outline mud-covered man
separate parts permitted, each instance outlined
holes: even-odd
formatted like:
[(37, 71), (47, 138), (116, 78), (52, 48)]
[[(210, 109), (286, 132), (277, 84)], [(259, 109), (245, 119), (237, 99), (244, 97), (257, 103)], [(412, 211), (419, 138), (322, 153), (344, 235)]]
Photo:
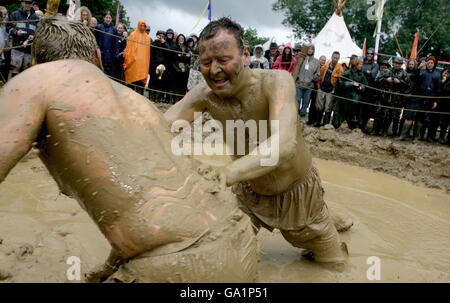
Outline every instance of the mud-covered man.
[[(264, 155), (260, 153), (250, 153), (249, 135), (246, 135), (247, 144), (245, 155), (239, 156), (234, 150), (234, 161), (225, 167), (216, 167), (218, 178), (223, 178), (227, 185), (233, 185), (233, 189), (241, 203), (241, 208), (251, 217), (256, 229), (264, 227), (271, 231), (275, 228), (279, 229), (287, 241), (296, 247), (310, 249), (313, 253), (316, 261), (325, 263), (344, 264), (346, 247), (340, 240), (323, 198), (324, 193), (317, 170), (313, 164), (311, 154), (307, 148), (299, 125), (295, 84), (290, 74), (284, 71), (253, 70), (245, 66), (249, 59), (244, 50), (243, 32), (242, 27), (226, 17), (208, 24), (202, 32), (199, 39), (201, 71), (208, 85), (199, 85), (189, 92), (181, 101), (166, 112), (165, 116), (171, 124), (178, 120), (193, 121), (196, 112), (209, 112), (214, 119), (225, 125), (227, 120), (259, 121), (276, 121), (279, 126), (270, 128), (270, 136), (263, 142), (257, 143), (266, 145), (276, 144), (274, 138), (279, 140), (279, 161), (275, 165), (267, 166), (261, 165)], [(352, 223), (340, 222), (342, 229), (349, 228)], [(229, 134), (224, 133), (224, 138), (227, 145), (231, 143), (227, 138)], [(233, 133), (230, 137), (236, 138), (237, 134)]]
[(35, 145), (39, 149), (41, 158), (63, 193), (78, 200), (111, 244), (112, 251), (108, 261), (89, 275), (87, 280), (96, 281), (109, 277), (107, 281), (140, 282), (250, 282), (255, 280), (257, 271), (257, 246), (250, 219), (241, 212), (233, 195), (224, 191), (212, 194), (205, 191), (212, 184), (197, 173), (192, 161), (186, 157), (174, 156), (170, 147), (172, 135), (164, 116), (143, 97), (124, 86), (109, 80), (100, 70), (101, 60), (95, 39), (89, 28), (79, 23), (54, 18), (45, 20), (37, 31), (33, 47), (34, 60), (39, 64), (12, 79), (0, 92), (0, 184), (21, 158)]

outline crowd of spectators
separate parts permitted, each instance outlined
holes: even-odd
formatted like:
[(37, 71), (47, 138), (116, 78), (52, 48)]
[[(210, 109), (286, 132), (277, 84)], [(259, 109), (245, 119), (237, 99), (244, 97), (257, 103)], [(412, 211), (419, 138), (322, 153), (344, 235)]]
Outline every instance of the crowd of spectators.
[[(437, 59), (431, 55), (418, 62), (397, 57), (390, 60), (379, 58), (378, 63), (374, 61), (375, 51), (369, 48), (364, 58), (354, 55), (350, 58), (342, 58), (337, 50), (331, 54), (315, 54), (314, 44), (277, 45), (274, 41), (265, 52), (262, 45), (251, 46), (246, 44), (245, 50), (250, 56), (248, 64), (250, 69), (281, 69), (292, 74), (298, 61), (304, 61), (295, 81), (297, 91), (298, 113), (310, 125), (317, 127), (331, 124), (338, 129), (345, 121), (350, 129), (358, 128), (369, 135), (398, 137), (399, 140), (417, 139), (449, 145), (448, 131), (450, 120), (450, 101), (449, 67), (440, 73), (436, 71)], [(124, 82), (144, 96), (144, 87), (148, 84), (148, 97), (152, 100), (174, 104), (190, 89), (204, 80), (201, 75), (197, 35), (176, 34), (173, 29), (158, 30), (153, 41), (150, 36), (151, 28), (144, 20), (139, 20), (136, 30), (129, 35), (126, 26), (120, 23), (114, 26), (112, 13), (106, 12), (103, 16), (103, 22), (99, 23), (87, 7), (80, 7), (75, 14), (75, 18), (91, 28), (100, 49), (104, 71), (110, 77)], [(34, 32), (43, 14), (33, 1), (21, 1), (23, 7), (9, 15), (5, 7), (0, 6), (0, 21), (7, 20), (15, 23), (0, 23), (0, 74), (5, 83), (12, 68), (11, 78), (31, 65), (31, 45)], [(301, 53), (305, 45), (308, 50), (306, 54)], [(13, 46), (9, 51), (7, 46)], [(370, 127), (369, 121), (374, 121)]]

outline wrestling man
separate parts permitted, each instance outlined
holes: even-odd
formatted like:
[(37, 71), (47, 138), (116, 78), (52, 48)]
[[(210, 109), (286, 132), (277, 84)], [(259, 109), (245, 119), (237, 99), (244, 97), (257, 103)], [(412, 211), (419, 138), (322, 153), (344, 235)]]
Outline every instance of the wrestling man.
[[(234, 150), (234, 160), (231, 164), (221, 168), (215, 167), (219, 176), (229, 186), (233, 185), (233, 190), (239, 199), (241, 209), (251, 217), (256, 230), (263, 226), (271, 231), (276, 228), (280, 230), (285, 239), (294, 246), (312, 251), (314, 259), (318, 262), (334, 264), (341, 268), (345, 263), (347, 253), (346, 244), (341, 242), (323, 198), (324, 193), (317, 169), (313, 165), (311, 155), (305, 144), (298, 120), (295, 85), (290, 74), (284, 71), (262, 70), (252, 70), (247, 67), (249, 58), (244, 49), (243, 31), (240, 25), (227, 18), (222, 18), (208, 24), (201, 33), (199, 42), (201, 69), (207, 85), (199, 85), (189, 92), (182, 100), (167, 111), (164, 115), (170, 123), (180, 120), (194, 122), (195, 113), (209, 112), (212, 118), (225, 125), (227, 120), (259, 121), (278, 121), (278, 127), (273, 128), (267, 126), (271, 133), (267, 140), (258, 144), (276, 144), (274, 138), (277, 137), (279, 142), (278, 164), (266, 166), (261, 165), (265, 155), (251, 152), (249, 137), (246, 133), (247, 146), (245, 155), (239, 156)], [(223, 131), (225, 143), (229, 145), (228, 138), (236, 139), (236, 134), (227, 134)], [(339, 227), (344, 230), (350, 228), (352, 221)]]
[(222, 191), (211, 193), (204, 190), (216, 186), (198, 174), (192, 160), (183, 156), (174, 156), (171, 150), (172, 135), (164, 116), (143, 97), (126, 87), (109, 80), (99, 68), (101, 61), (95, 39), (87, 26), (57, 18), (44, 19), (36, 32), (33, 48), (34, 61), (38, 64), (9, 81), (0, 93), (0, 184), (23, 156), (35, 145), (40, 151), (40, 157), (63, 193), (77, 200), (88, 213), (111, 244), (112, 250), (107, 263), (88, 276), (88, 281), (99, 281), (108, 277), (108, 281), (139, 282), (255, 282), (257, 271), (257, 246), (250, 219), (239, 210), (233, 194)]

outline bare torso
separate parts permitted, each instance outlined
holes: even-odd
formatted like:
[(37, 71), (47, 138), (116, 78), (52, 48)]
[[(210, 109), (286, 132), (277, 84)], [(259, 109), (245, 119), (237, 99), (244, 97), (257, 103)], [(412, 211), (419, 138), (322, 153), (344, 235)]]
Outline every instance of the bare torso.
[[(180, 249), (220, 223), (220, 219), (233, 211), (236, 203), (219, 201), (212, 195), (202, 190), (202, 182), (206, 182), (194, 170), (191, 161), (186, 157), (173, 155), (170, 148), (172, 135), (162, 114), (143, 97), (112, 81), (105, 81), (105, 76), (95, 66), (79, 61), (59, 61), (33, 68), (29, 73), (33, 72), (54, 85), (46, 93), (48, 99), (44, 125), (39, 134), (38, 145), (41, 152), (41, 158), (58, 184), (62, 192), (78, 200), (96, 223), (115, 249), (124, 257), (131, 257), (145, 251), (170, 245), (172, 250)], [(27, 89), (38, 89), (40, 82), (31, 82)], [(51, 73), (57, 69), (60, 73)]]
[[(245, 121), (252, 120), (258, 121), (263, 120), (270, 120), (269, 105), (271, 94), (277, 84), (280, 81), (279, 74), (284, 72), (275, 71), (251, 70), (252, 75), (251, 84), (246, 89), (241, 100), (234, 98), (223, 100), (218, 97), (206, 86), (203, 87), (203, 93), (204, 97), (201, 103), (204, 111), (208, 111), (215, 120), (219, 120), (225, 127), (227, 120), (241, 120)], [(296, 120), (297, 127), (295, 152), (293, 156), (286, 161), (280, 162), (276, 168), (266, 175), (248, 181), (254, 191), (264, 195), (273, 195), (284, 191), (297, 180), (303, 179), (308, 172), (312, 164), (312, 157), (305, 143), (298, 120)], [(224, 142), (226, 142), (226, 132), (224, 128)], [(248, 132), (246, 135), (246, 142), (248, 145)]]

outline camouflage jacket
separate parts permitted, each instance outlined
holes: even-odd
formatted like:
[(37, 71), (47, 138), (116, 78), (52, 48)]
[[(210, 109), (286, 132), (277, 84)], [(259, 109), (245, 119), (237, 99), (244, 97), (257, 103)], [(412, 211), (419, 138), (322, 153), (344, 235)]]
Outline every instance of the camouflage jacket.
[[(385, 92), (381, 92), (381, 103), (384, 104), (398, 106), (402, 106), (405, 100), (404, 96), (393, 94), (391, 94), (388, 92), (406, 93), (411, 84), (411, 80), (406, 71), (402, 69), (396, 70), (394, 68), (388, 69), (381, 72), (376, 81), (377, 86)], [(401, 82), (400, 83), (388, 82), (388, 78), (397, 79)]]

